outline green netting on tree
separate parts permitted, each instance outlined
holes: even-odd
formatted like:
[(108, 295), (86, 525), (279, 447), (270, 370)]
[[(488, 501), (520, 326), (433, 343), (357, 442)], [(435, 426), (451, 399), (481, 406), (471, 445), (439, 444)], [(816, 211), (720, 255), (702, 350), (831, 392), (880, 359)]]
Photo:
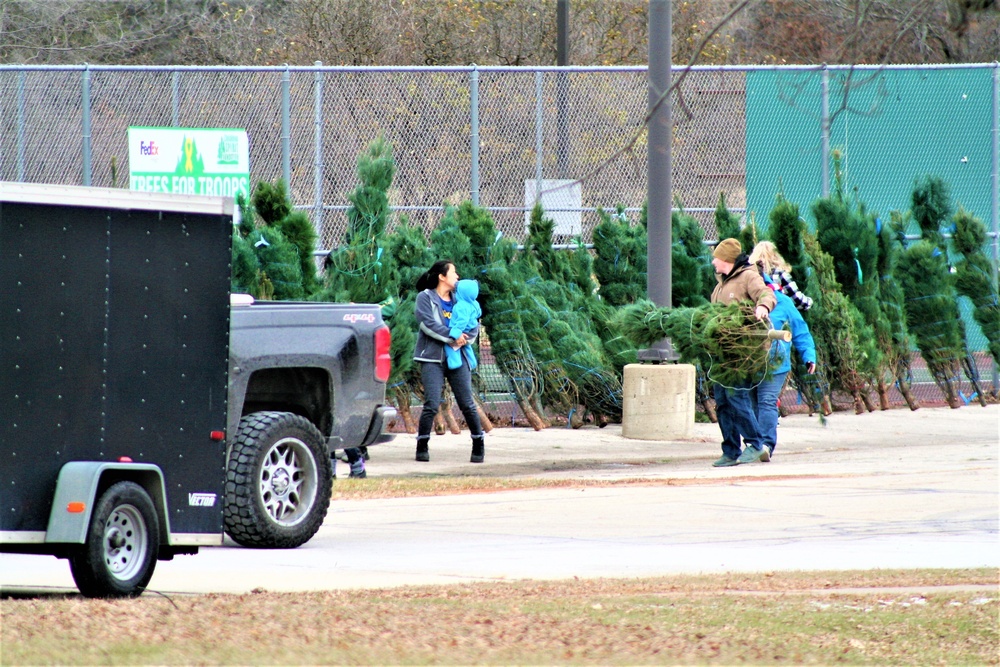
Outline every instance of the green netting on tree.
[(875, 219), (859, 201), (854, 207), (846, 200), (839, 152), (834, 152), (835, 185), (833, 193), (828, 197), (817, 200), (811, 207), (817, 222), (817, 238), (821, 247), (832, 259), (837, 283), (858, 314), (850, 313), (856, 324), (858, 358), (855, 363), (857, 367), (879, 391), (882, 408), (887, 409), (889, 405), (884, 378), (888, 370), (882, 350), (891, 343), (892, 333), (890, 325), (882, 312), (877, 274), (878, 242), (875, 232)]
[(347, 210), (348, 225), (341, 243), (332, 249), (327, 259), (325, 271), (325, 285), (320, 295), (321, 300), (345, 301), (367, 303), (382, 303), (389, 295), (384, 274), (384, 233), (390, 212), (387, 193), (395, 173), (395, 166), (391, 145), (380, 136), (370, 144), (366, 152), (358, 157), (357, 172), (360, 183), (348, 196), (351, 205)]
[(979, 324), (988, 343), (988, 348), (995, 362), (1000, 364), (1000, 305), (995, 281), (997, 275), (993, 266), (983, 251), (987, 240), (986, 228), (982, 221), (960, 206), (953, 219), (955, 227), (952, 241), (955, 249), (963, 258), (956, 265), (955, 282), (956, 290), (971, 300), (974, 308), (973, 317)]
[(612, 306), (619, 306), (634, 302), (644, 297), (646, 292), (646, 275), (645, 271), (646, 247), (646, 239), (645, 228), (641, 225), (631, 226), (622, 208), (614, 216), (599, 208), (598, 213), (601, 221), (595, 228), (592, 235), (595, 254), (593, 268), (600, 287), (599, 293), (603, 301)]
[(809, 260), (805, 253), (802, 236), (806, 228), (805, 221), (801, 218), (798, 206), (789, 201), (779, 194), (776, 199), (776, 203), (769, 214), (769, 223), (768, 234), (769, 238), (774, 244), (779, 253), (792, 269), (792, 277), (801, 291), (805, 292), (810, 279)]
[(964, 355), (962, 338), (958, 322), (954, 296), (949, 285), (950, 278), (943, 251), (929, 241), (923, 239), (913, 244), (903, 252), (896, 270), (896, 276), (906, 297), (904, 310), (908, 329), (913, 336), (923, 358), (950, 405), (958, 407), (958, 397), (954, 383), (960, 379), (960, 360)]
[(277, 228), (266, 226), (256, 228), (246, 239), (255, 250), (260, 263), (260, 280), (263, 286), (259, 295), (262, 299), (270, 296), (275, 300), (298, 300), (304, 298), (299, 252), (295, 245), (289, 242)]
[(831, 390), (840, 390), (852, 395), (857, 413), (863, 412), (868, 406), (865, 375), (861, 365), (868, 345), (873, 345), (873, 334), (863, 341), (857, 325), (863, 320), (857, 310), (842, 292), (836, 278), (833, 259), (823, 251), (814, 235), (805, 232), (802, 237), (806, 252), (811, 257), (813, 277), (806, 292), (813, 300), (813, 306), (804, 315), (815, 342), (819, 361), (818, 367), (826, 374)]
[(739, 238), (740, 234), (740, 216), (732, 213), (728, 210), (725, 200), (725, 192), (720, 192), (714, 218), (717, 236), (716, 240), (719, 241), (729, 238)]
[(622, 333), (638, 344), (647, 345), (666, 337), (670, 338), (682, 362), (700, 365), (704, 369), (709, 380), (727, 387), (734, 387), (764, 379), (769, 371), (769, 355), (768, 324), (756, 319), (752, 305), (734, 304), (710, 304), (694, 308), (661, 308), (648, 301), (642, 301), (621, 309), (615, 320)]
[(252, 295), (256, 298), (260, 296), (260, 285), (259, 281), (260, 269), (260, 262), (253, 247), (238, 231), (234, 230), (232, 253), (232, 268), (231, 291), (235, 293), (243, 293)]

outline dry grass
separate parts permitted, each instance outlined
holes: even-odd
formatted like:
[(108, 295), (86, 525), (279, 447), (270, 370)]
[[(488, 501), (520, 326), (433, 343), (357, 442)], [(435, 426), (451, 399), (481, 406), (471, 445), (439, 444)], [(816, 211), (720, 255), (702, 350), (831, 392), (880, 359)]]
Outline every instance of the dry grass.
[[(761, 664), (1000, 665), (1000, 569), (710, 575), (634, 579), (513, 582), (292, 594), (260, 591), (242, 595), (165, 596), (149, 594), (134, 600), (105, 601), (60, 595), (0, 598), (0, 665), (31, 664), (177, 664)], [(478, 493), (537, 488), (702, 483), (698, 480), (602, 480), (432, 476), (338, 481), (333, 496), (340, 500)]]
[(999, 664), (998, 569), (803, 573), (671, 577), (651, 579), (497, 583), (293, 594), (258, 591), (244, 595), (156, 596), (120, 601), (86, 600), (74, 595), (2, 600), (2, 664), (782, 664)]

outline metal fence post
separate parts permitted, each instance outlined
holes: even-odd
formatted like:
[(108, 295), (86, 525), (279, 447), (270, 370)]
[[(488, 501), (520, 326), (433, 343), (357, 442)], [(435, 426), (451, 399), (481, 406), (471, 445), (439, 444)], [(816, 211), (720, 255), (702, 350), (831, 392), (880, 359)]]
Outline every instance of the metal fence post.
[(281, 92), (281, 146), (282, 176), (285, 182), (286, 186), (291, 187), (290, 161), (290, 70), (286, 63), (285, 69), (282, 75)]
[(172, 75), (172, 127), (180, 127), (179, 117), (180, 95), (180, 85), (181, 75), (180, 71), (175, 70)]
[(479, 128), (479, 74), (477, 66), (473, 62), (470, 77), (470, 94), (471, 156), (470, 192), (472, 202), (475, 206), (479, 206), (480, 200), (479, 195), (480, 163)]
[(83, 72), (82, 83), (82, 97), (81, 101), (82, 109), (82, 148), (83, 170), (83, 186), (90, 186), (92, 183), (91, 154), (91, 130), (90, 107), (90, 75), (89, 64), (85, 63)]
[(322, 61), (315, 61), (316, 70), (314, 74), (314, 153), (314, 184), (315, 188), (314, 221), (319, 239), (323, 240), (323, 157), (322, 153), (323, 137), (322, 124), (323, 120), (322, 103), (323, 84)]
[[(1000, 62), (994, 61), (993, 66), (993, 134), (992, 157), (992, 225), (993, 282), (995, 292), (1000, 291), (1000, 280), (997, 275), (1000, 270)], [(992, 371), (992, 379), (994, 392), (1000, 392), (1000, 373), (996, 360), (994, 360)]]
[(543, 168), (543, 125), (544, 119), (543, 96), (543, 73), (536, 70), (535, 75), (536, 109), (535, 124), (536, 125), (535, 140), (536, 145), (535, 194), (535, 200), (537, 204), (540, 200), (542, 188)]
[(22, 183), (25, 179), (25, 83), (26, 73), (22, 70), (19, 74), (18, 80), (17, 99), (17, 180)]
[(821, 158), (822, 162), (821, 169), (821, 193), (823, 198), (829, 197), (830, 189), (830, 176), (829, 172), (830, 156), (830, 129), (829, 94), (829, 72), (828, 65), (822, 65), (821, 82)]

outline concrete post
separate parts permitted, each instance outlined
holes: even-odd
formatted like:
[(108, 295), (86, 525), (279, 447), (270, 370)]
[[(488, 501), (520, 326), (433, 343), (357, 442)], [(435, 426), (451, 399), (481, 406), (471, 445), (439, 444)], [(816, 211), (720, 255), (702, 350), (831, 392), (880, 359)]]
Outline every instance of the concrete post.
[(647, 440), (673, 440), (690, 438), (693, 432), (695, 405), (696, 372), (694, 366), (689, 364), (629, 364), (624, 367), (623, 388), (623, 410), (622, 435), (627, 438)]

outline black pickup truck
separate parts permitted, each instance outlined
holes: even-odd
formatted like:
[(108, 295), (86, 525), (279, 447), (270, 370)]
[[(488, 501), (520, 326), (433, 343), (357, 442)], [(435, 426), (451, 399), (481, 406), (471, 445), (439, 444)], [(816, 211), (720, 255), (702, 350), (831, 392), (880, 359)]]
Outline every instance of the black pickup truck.
[(393, 438), (384, 429), (396, 415), (395, 409), (385, 405), (385, 386), (390, 370), (390, 337), (377, 305), (251, 301), (249, 297), (234, 294), (231, 321), (228, 441), (230, 445), (226, 478), (225, 531), (240, 545), (262, 547), (295, 547), (307, 541), (321, 526), (331, 498), (331, 455), (338, 449), (373, 445)]
[(132, 596), (144, 591), (158, 561), (223, 543), (225, 533), (244, 546), (289, 548), (305, 543), (320, 528), (329, 507), (333, 474), (331, 459), (335, 449), (376, 444), (390, 438), (383, 431), (396, 412), (384, 404), (391, 338), (376, 305), (253, 302), (229, 293), (233, 203), (224, 199), (104, 189), (0, 182), (0, 551), (67, 557), (77, 587), (87, 596)]

